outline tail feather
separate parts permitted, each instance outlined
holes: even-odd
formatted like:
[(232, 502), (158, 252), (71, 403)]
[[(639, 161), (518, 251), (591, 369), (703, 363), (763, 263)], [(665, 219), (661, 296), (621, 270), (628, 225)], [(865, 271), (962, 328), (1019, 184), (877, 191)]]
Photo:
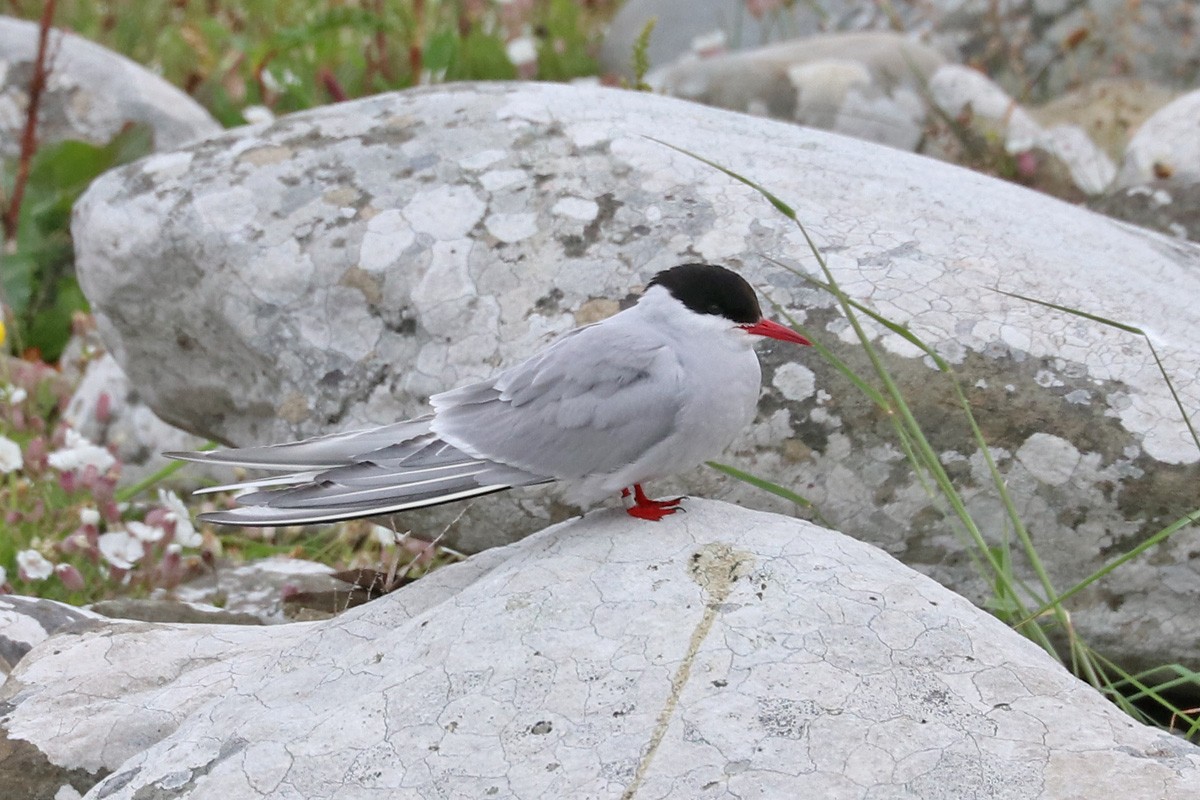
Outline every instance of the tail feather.
[(415, 440), (429, 433), (432, 415), (417, 418), (380, 427), (325, 435), (294, 442), (272, 445), (208, 451), (173, 451), (164, 453), (167, 457), (192, 462), (218, 464), (248, 468), (275, 469), (292, 471), (322, 469), (344, 465), (376, 450), (396, 448), (398, 454)]
[(321, 509), (281, 509), (268, 506), (246, 506), (223, 511), (207, 512), (199, 515), (200, 520), (220, 524), (246, 526), (271, 526), (327, 523), (388, 514), (434, 506), (502, 491), (512, 487), (508, 485), (483, 486), (453, 494), (404, 500), (391, 504), (376, 504), (354, 505)]
[(548, 482), (553, 479), (470, 455), (441, 440), (429, 430), (429, 416), (380, 428), (326, 436), (287, 444), (196, 453), (168, 453), (172, 458), (270, 470), (283, 473), (202, 490), (197, 493), (244, 489), (251, 490), (235, 499), (240, 507), (199, 515), (202, 520), (225, 524), (253, 526), (306, 524), (366, 517), (431, 506), (500, 491), (516, 486)]

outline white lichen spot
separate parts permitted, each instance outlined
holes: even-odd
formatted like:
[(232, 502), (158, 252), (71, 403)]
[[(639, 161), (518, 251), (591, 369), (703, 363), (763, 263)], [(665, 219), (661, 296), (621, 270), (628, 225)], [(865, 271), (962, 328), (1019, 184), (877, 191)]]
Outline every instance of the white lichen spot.
[(287, 239), (263, 250), (246, 271), (244, 277), (246, 284), (255, 298), (271, 304), (284, 305), (300, 300), (310, 290), (315, 268), (310, 255), (303, 250), (299, 242), (294, 239)]
[(809, 368), (797, 363), (786, 363), (776, 369), (772, 383), (788, 401), (801, 401), (813, 395), (815, 391), (815, 375)]
[(577, 148), (589, 148), (609, 140), (614, 134), (614, 127), (609, 122), (599, 122), (585, 121), (569, 125), (566, 130), (566, 135)]
[(1044, 433), (1035, 433), (1028, 438), (1016, 452), (1016, 457), (1036, 479), (1044, 483), (1054, 486), (1062, 485), (1068, 481), (1079, 464), (1081, 457), (1079, 450), (1070, 442), (1060, 437)]
[(1030, 352), (1032, 347), (1032, 339), (1028, 331), (1023, 330), (1011, 325), (1002, 325), (1000, 328), (1000, 338), (1009, 348), (1015, 351), (1026, 352)]
[(939, 454), (939, 461), (944, 465), (948, 465), (952, 463), (964, 462), (968, 461), (967, 456), (956, 451), (948, 450)]
[(537, 215), (533, 213), (520, 213), (516, 214), (494, 214), (489, 216), (484, 224), (488, 232), (504, 243), (514, 243), (533, 236), (537, 231)]
[(598, 204), (593, 200), (577, 197), (564, 197), (557, 201), (552, 208), (552, 213), (585, 222), (590, 222), (597, 217), (599, 210)]
[(370, 271), (382, 271), (394, 265), (405, 250), (415, 242), (415, 235), (411, 226), (399, 210), (390, 209), (376, 215), (369, 220), (359, 249), (359, 265), (362, 269)]
[(486, 205), (469, 187), (445, 185), (417, 194), (401, 211), (415, 232), (429, 235), (440, 241), (464, 238), (481, 219), (486, 210)]
[(367, 357), (374, 349), (383, 333), (383, 322), (372, 314), (359, 290), (348, 287), (337, 286), (327, 289), (327, 307), (339, 309), (337, 315), (311, 314), (300, 315), (298, 325), (301, 336), (316, 350), (337, 353), (352, 361), (358, 361)]
[(188, 152), (171, 152), (149, 156), (140, 163), (143, 173), (159, 181), (180, 177), (188, 171), (194, 156)]
[(1052, 371), (1043, 369), (1038, 371), (1035, 375), (1034, 382), (1039, 386), (1043, 388), (1055, 387), (1064, 385)]
[(662, 210), (656, 206), (648, 206), (644, 212), (644, 217), (648, 223), (655, 224), (661, 221), (663, 214)]
[(240, 186), (225, 190), (206, 193), (195, 198), (194, 207), (201, 220), (215, 232), (219, 232), (226, 237), (236, 231), (242, 231), (251, 227), (258, 214), (258, 209), (255, 194), (250, 190)]
[(462, 169), (474, 171), (484, 169), (506, 157), (506, 151), (495, 149), (481, 151), (460, 160), (459, 165)]
[(527, 186), (530, 182), (530, 175), (523, 170), (515, 169), (506, 169), (504, 170), (493, 170), (483, 174), (479, 178), (481, 186), (488, 192), (494, 192), (514, 186)]
[(1092, 393), (1083, 389), (1078, 389), (1064, 395), (1064, 399), (1070, 403), (1080, 405), (1090, 405), (1092, 401)]
[(959, 365), (964, 362), (967, 354), (967, 349), (962, 343), (952, 339), (947, 339), (937, 344), (936, 350), (945, 361), (951, 364)]

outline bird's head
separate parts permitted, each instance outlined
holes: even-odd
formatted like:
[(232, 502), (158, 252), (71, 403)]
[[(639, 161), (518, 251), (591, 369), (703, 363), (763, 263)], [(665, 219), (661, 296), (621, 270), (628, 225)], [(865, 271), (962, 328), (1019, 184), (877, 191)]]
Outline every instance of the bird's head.
[(685, 264), (657, 273), (648, 285), (647, 290), (659, 285), (687, 309), (697, 314), (721, 318), (731, 323), (733, 327), (749, 334), (810, 346), (811, 341), (789, 328), (763, 317), (757, 297), (749, 283), (736, 273), (722, 266), (705, 264)]

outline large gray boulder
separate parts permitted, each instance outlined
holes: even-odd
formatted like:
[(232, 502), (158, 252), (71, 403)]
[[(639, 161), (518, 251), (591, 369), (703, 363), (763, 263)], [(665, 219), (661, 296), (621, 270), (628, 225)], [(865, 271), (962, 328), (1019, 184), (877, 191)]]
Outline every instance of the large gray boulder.
[[(935, 161), (837, 136), (641, 93), (550, 85), (459, 85), (380, 96), (296, 115), (116, 170), (98, 180), (79, 203), (74, 230), (81, 279), (111, 350), (154, 410), (177, 425), (239, 445), (388, 422), (422, 412), (428, 395), (493, 373), (576, 325), (614, 312), (659, 269), (701, 259), (737, 268), (841, 358), (866, 368), (852, 332), (831, 298), (765, 257), (781, 258), (815, 270), (801, 234), (753, 190), (646, 137), (652, 136), (711, 157), (765, 184), (797, 208), (847, 292), (915, 331), (955, 365), (1016, 502), (1058, 587), (1070, 585), (1200, 503), (1200, 455), (1145, 342), (1130, 334), (1002, 295), (1008, 290), (1149, 328), (1186, 408), (1200, 408), (1199, 343), (1200, 249), (1127, 226), (1006, 183)], [(723, 458), (815, 500), (825, 518), (983, 602), (992, 588), (975, 574), (953, 521), (914, 475), (881, 412), (812, 350), (766, 346), (760, 417)], [(1148, 664), (1200, 657), (1200, 625), (1191, 600), (1200, 589), (1195, 549), (1182, 535), (1072, 601), (1073, 622), (1102, 652)], [(894, 333), (867, 326), (985, 533), (997, 545), (1008, 535), (1008, 523), (946, 383), (917, 349)], [(508, 493), (404, 516), (400, 524), (469, 552), (509, 541), (574, 513), (553, 488)], [(663, 495), (680, 490), (793, 513), (793, 506), (711, 471), (699, 470), (651, 489)]]
[(124, 624), (52, 638), (25, 657), (0, 694), (6, 740), (64, 770), (62, 776), (98, 799), (355, 798), (798, 798), (1059, 800), (1066, 797), (1185, 797), (1200, 783), (1200, 749), (1135, 722), (1033, 645), (961, 598), (864, 543), (803, 522), (697, 499), (686, 511), (651, 526), (614, 510), (598, 512), (436, 572), (387, 597), (327, 621), (272, 627)]
[(646, 80), (667, 94), (732, 110), (783, 119), (910, 150), (915, 149), (926, 128), (926, 103), (924, 97), (929, 78), (945, 60), (934, 50), (907, 37), (890, 32), (861, 32), (808, 37), (706, 59), (684, 59), (655, 73)]
[[(51, 60), (47, 88), (39, 108), (39, 141), (79, 140), (99, 145), (106, 144), (128, 123), (141, 123), (151, 128), (156, 149), (170, 149), (219, 132), (222, 126), (192, 98), (145, 68), (120, 55), (76, 35), (56, 29), (50, 33)], [(0, 157), (13, 157), (19, 152), (39, 36), (38, 24), (0, 16)]]
[(918, 3), (868, 3), (839, 0), (809, 0), (785, 3), (775, 0), (628, 0), (613, 19), (599, 58), (606, 72), (630, 77), (634, 44), (650, 19), (657, 19), (647, 53), (651, 66), (661, 67), (693, 54), (753, 49), (770, 43), (821, 33), (864, 31), (897, 31), (919, 37), (956, 61), (978, 67), (999, 82), (1008, 92), (1043, 99), (1055, 97), (1083, 81), (1114, 75), (1127, 75), (1180, 87), (1194, 86), (1200, 67), (1200, 18), (1177, 0), (1143, 0), (1134, 4), (1109, 0), (1014, 0), (1000, 4), (978, 0), (930, 0)]
[[(155, 150), (169, 150), (222, 131), (222, 127), (197, 101), (141, 65), (74, 34), (55, 29), (50, 32), (47, 86), (40, 101), (37, 133), (40, 145), (75, 139), (99, 146), (107, 144), (128, 124), (145, 125), (151, 133)], [(128, 485), (160, 470), (165, 464), (159, 450), (200, 447), (205, 441), (164, 424), (139, 399), (119, 367), (110, 358), (89, 359), (81, 385), (72, 397), (67, 420), (93, 442), (114, 448), (122, 464), (121, 482)], [(40, 29), (35, 23), (0, 16), (0, 159), (14, 159), (20, 152)], [(87, 344), (79, 340), (70, 347), (64, 361), (70, 361)]]

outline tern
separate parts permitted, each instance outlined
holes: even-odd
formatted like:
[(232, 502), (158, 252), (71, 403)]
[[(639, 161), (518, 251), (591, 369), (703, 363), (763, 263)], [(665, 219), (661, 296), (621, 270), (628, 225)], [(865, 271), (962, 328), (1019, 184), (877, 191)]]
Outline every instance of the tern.
[(300, 525), (382, 515), (466, 499), (521, 486), (563, 482), (568, 501), (585, 507), (615, 492), (632, 499), (626, 510), (634, 517), (656, 521), (679, 510), (681, 499), (648, 499), (641, 485), (697, 466), (721, 453), (755, 417), (762, 372), (752, 344), (761, 336), (807, 346), (812, 342), (793, 330), (763, 317), (755, 292), (743, 278), (722, 265), (686, 264), (656, 273), (635, 305), (602, 321), (573, 330), (532, 357), (489, 379), (431, 396), (432, 413), (375, 428), (327, 435), (291, 443), (216, 451), (166, 453), (176, 459), (272, 471), (274, 476), (203, 489), (199, 493), (250, 489), (235, 499), (239, 507), (201, 514), (202, 521), (243, 526)]

